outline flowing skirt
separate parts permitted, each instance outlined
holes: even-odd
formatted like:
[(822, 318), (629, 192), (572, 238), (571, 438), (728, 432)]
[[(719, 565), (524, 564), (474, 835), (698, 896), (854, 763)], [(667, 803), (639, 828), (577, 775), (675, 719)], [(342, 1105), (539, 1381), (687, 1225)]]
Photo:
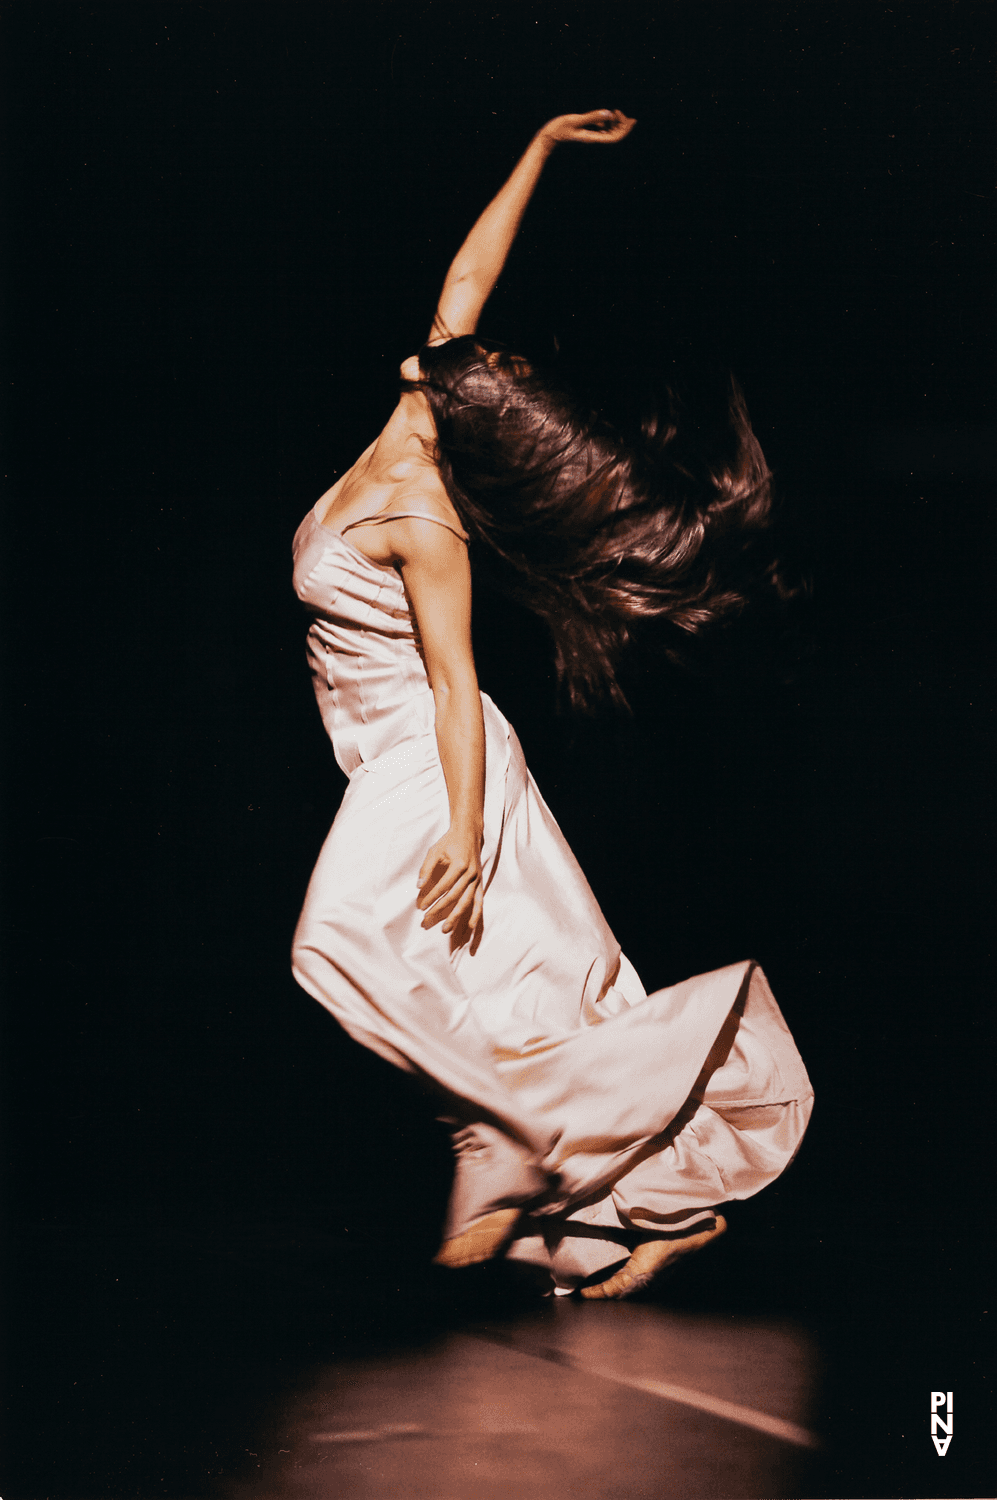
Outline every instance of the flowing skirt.
[(402, 1068), (432, 1078), (451, 1098), (465, 1158), (446, 1225), (448, 1237), (500, 1203), (534, 1200), (508, 1253), (546, 1265), (566, 1287), (618, 1260), (628, 1232), (675, 1232), (707, 1218), (723, 1203), (752, 1195), (782, 1172), (798, 1149), (812, 1108), (812, 1092), (803, 1063), (760, 968), (745, 961), (648, 995), (616, 942), (572, 853), (530, 775), (514, 731), (484, 694), (486, 733), (484, 920), (473, 943), (422, 925), (416, 879), (427, 850), (447, 829), (450, 810), (434, 732), (425, 715), (414, 716), (410, 735), (355, 771), (311, 880), (294, 942), (293, 973), (306, 991), (326, 1006), (352, 1037)]

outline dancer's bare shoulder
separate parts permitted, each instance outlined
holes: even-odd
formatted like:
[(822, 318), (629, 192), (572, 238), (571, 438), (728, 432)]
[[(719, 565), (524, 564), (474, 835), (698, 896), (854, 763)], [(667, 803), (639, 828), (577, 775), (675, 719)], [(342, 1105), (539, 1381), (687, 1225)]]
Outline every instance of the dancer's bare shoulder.
[[(376, 508), (362, 510), (366, 519), (358, 519), (350, 528), (350, 540), (381, 566), (403, 567), (407, 564), (426, 565), (434, 571), (445, 570), (452, 564), (466, 564), (466, 537), (460, 521), (437, 471), (400, 458), (389, 470), (387, 484), (378, 487)], [(373, 503), (374, 488), (364, 496), (368, 506)]]
[(347, 472), (320, 498), (315, 511), (320, 523), (340, 533), (349, 531), (348, 541), (381, 567), (397, 567), (425, 555), (437, 562), (455, 547), (463, 550), (463, 529), (435, 463), (436, 434), (429, 405), (421, 392), (405, 392), (381, 433)]

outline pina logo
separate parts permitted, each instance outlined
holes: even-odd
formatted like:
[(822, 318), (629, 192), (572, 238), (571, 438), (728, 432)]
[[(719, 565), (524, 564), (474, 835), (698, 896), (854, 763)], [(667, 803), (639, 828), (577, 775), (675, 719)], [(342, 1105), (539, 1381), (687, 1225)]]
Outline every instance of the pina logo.
[[(953, 1391), (944, 1392), (934, 1391), (931, 1394), (931, 1436), (938, 1456), (945, 1456), (952, 1440), (953, 1428)], [(937, 1436), (939, 1429), (946, 1435), (942, 1437)], [(938, 1414), (943, 1407), (944, 1413)]]

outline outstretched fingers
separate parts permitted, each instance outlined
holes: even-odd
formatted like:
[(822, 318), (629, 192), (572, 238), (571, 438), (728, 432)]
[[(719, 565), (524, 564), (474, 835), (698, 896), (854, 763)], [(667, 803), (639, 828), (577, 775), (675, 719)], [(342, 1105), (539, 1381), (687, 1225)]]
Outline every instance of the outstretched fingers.
[(458, 902), (452, 909), (442, 929), (444, 933), (451, 933), (466, 919), (468, 931), (473, 932), (480, 922), (482, 906), (482, 879), (476, 873), (473, 880), (469, 882)]
[[(467, 873), (469, 867), (456, 864), (444, 854), (437, 854), (427, 868), (425, 863), (419, 877), (419, 893), (416, 904), (421, 911), (428, 912), (444, 897), (450, 892), (458, 880)], [(431, 878), (440, 872), (434, 883)]]
[[(475, 893), (480, 886), (480, 872), (473, 867), (448, 864), (443, 875), (427, 890), (422, 890), (417, 901), (418, 908), (426, 913), (422, 925), (425, 930), (445, 919), (444, 931), (450, 932), (462, 915), (473, 908)], [(441, 861), (437, 861), (431, 874), (438, 868)]]

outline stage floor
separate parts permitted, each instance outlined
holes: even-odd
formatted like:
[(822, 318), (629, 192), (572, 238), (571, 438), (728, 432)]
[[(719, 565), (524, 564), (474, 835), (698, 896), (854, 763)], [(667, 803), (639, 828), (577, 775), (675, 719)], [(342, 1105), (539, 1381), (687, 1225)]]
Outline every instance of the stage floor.
[(520, 1500), (582, 1496), (686, 1500), (799, 1494), (804, 1460), (819, 1440), (808, 1430), (817, 1360), (811, 1340), (792, 1324), (674, 1312), (663, 1306), (631, 1303), (597, 1305), (559, 1298), (511, 1320), (479, 1322), (406, 1352), (325, 1365), (286, 1399), (255, 1454), (259, 1471), (226, 1488), (232, 1500), (260, 1496), (427, 1500)]

